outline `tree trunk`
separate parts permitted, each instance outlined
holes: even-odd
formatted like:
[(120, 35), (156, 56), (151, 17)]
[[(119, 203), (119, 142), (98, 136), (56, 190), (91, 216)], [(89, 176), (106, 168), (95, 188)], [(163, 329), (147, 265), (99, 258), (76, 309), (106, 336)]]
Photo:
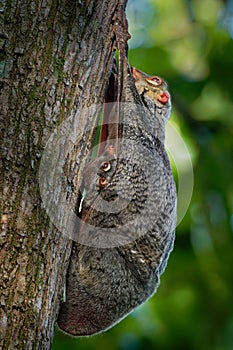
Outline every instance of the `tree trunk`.
[[(114, 41), (113, 18), (120, 0), (42, 0), (36, 1), (6, 0), (1, 3), (0, 14), (1, 27), (0, 38), (0, 101), (1, 105), (0, 128), (1, 169), (0, 178), (1, 259), (0, 266), (1, 295), (0, 306), (0, 330), (1, 334), (0, 349), (50, 349), (56, 319), (64, 287), (64, 283), (71, 245), (71, 241), (67, 234), (63, 234), (59, 222), (64, 220), (63, 209), (53, 203), (56, 220), (47, 215), (46, 203), (42, 201), (39, 184), (39, 174), (41, 161), (47, 141), (56, 127), (70, 116), (79, 116), (78, 130), (82, 135), (82, 139), (68, 152), (69, 146), (64, 142), (63, 184), (54, 189), (58, 204), (65, 192), (68, 206), (74, 213), (80, 179), (80, 173), (86, 161), (98, 115), (96, 105), (90, 114), (84, 113), (86, 108), (93, 103), (101, 103), (109, 76)], [(52, 167), (53, 163), (48, 161), (47, 166)], [(47, 181), (45, 172), (43, 181)]]

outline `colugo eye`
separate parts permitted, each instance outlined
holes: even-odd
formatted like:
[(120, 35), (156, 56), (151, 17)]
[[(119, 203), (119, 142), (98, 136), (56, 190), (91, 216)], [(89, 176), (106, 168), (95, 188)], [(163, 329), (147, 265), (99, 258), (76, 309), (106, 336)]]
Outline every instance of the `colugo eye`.
[(106, 172), (110, 170), (111, 168), (111, 164), (108, 160), (107, 162), (103, 162), (100, 167), (100, 169)]
[(157, 76), (152, 76), (154, 77), (144, 79), (149, 83), (149, 84), (153, 86), (157, 86), (161, 85), (163, 81), (162, 80), (161, 78)]
[(107, 182), (106, 178), (102, 177), (100, 177), (99, 182), (99, 186), (102, 188), (106, 186)]

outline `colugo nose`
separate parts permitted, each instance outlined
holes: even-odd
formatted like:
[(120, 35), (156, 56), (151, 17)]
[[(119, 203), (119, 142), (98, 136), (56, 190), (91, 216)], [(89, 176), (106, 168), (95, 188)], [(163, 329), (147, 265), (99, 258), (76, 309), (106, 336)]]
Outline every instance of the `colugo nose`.
[(157, 100), (163, 104), (164, 104), (168, 103), (169, 99), (169, 94), (166, 92), (161, 92), (163, 93), (159, 93), (157, 96)]

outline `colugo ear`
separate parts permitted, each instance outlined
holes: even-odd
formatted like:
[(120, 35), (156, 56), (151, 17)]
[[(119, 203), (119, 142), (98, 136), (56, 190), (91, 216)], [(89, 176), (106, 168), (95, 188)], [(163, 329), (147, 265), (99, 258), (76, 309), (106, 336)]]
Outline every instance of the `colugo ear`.
[(134, 67), (131, 67), (131, 71), (134, 78), (135, 82), (140, 80), (144, 78), (145, 78), (146, 74)]

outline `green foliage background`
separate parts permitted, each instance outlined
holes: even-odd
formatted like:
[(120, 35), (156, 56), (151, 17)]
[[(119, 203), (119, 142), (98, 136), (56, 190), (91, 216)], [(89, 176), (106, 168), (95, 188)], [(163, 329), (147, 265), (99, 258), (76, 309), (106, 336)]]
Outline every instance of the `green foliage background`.
[(233, 349), (233, 205), (233, 24), (233, 1), (207, 0), (130, 0), (127, 7), (131, 35), (129, 57), (132, 65), (150, 74), (156, 74), (165, 78), (169, 85), (173, 103), (173, 110), (171, 121), (179, 131), (189, 150), (192, 160), (194, 175), (194, 185), (192, 199), (186, 215), (177, 228), (175, 247), (169, 261), (168, 266), (161, 280), (161, 284), (155, 296), (116, 326), (102, 335), (88, 338), (77, 339), (71, 338), (57, 331), (54, 339), (53, 350), (100, 350), (105, 349), (118, 350), (167, 349), (206, 350), (229, 350)]

